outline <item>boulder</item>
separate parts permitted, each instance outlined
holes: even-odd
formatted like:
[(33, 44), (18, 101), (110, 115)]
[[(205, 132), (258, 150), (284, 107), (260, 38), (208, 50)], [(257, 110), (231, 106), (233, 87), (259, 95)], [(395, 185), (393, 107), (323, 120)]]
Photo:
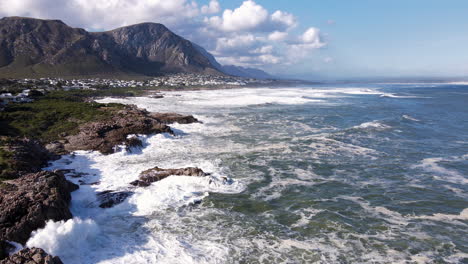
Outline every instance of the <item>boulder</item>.
[(158, 120), (162, 123), (167, 124), (177, 123), (182, 124), (198, 123), (201, 122), (191, 115), (183, 115), (175, 113), (152, 113), (151, 116), (152, 117)]
[(63, 264), (59, 257), (55, 256), (55, 257), (48, 254), (43, 250), (39, 248), (33, 248), (25, 248), (14, 254), (0, 261), (0, 264)]
[(126, 148), (127, 151), (131, 152), (131, 149), (134, 148), (142, 148), (143, 146), (143, 142), (137, 137), (133, 137), (135, 136), (128, 138), (124, 141)]
[(44, 227), (47, 220), (52, 220), (57, 221), (71, 219), (72, 215), (69, 209), (69, 205), (71, 198), (70, 192), (78, 189), (78, 186), (66, 180), (64, 174), (46, 171), (40, 172), (27, 174), (17, 179), (4, 182), (0, 185), (0, 240), (5, 240), (17, 242), (24, 245), (29, 238), (32, 231)]
[(151, 169), (140, 172), (139, 179), (132, 182), (130, 184), (135, 186), (144, 187), (148, 186), (152, 183), (163, 179), (169, 176), (175, 175), (178, 176), (205, 176), (209, 175), (199, 168), (191, 167), (176, 169), (164, 169), (157, 167)]
[(111, 117), (104, 121), (99, 121), (87, 123), (80, 126), (78, 134), (65, 137), (67, 141), (64, 145), (64, 149), (69, 152), (77, 150), (97, 150), (104, 154), (109, 154), (115, 152), (115, 146), (127, 142), (127, 135), (136, 134), (174, 133), (166, 124), (151, 116), (147, 111), (131, 106), (126, 106), (126, 108), (117, 112)]
[(117, 191), (107, 190), (109, 191), (105, 191), (97, 193), (97, 195), (99, 203), (99, 207), (104, 208), (110, 208), (125, 201), (125, 199), (133, 194), (133, 192), (125, 191)]

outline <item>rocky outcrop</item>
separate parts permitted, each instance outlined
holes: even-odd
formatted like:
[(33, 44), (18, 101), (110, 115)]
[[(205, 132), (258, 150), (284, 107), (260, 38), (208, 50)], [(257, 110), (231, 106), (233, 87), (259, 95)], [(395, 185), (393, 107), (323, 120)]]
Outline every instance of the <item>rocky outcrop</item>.
[(104, 208), (110, 208), (125, 201), (125, 199), (132, 195), (133, 193), (134, 192), (124, 191), (115, 191), (107, 190), (109, 191), (105, 191), (97, 193), (98, 203), (99, 201), (99, 207)]
[(66, 180), (63, 174), (53, 172), (43, 171), (41, 172), (27, 174), (17, 179), (2, 183), (0, 186), (0, 240), (14, 241), (23, 244), (28, 240), (32, 231), (45, 226), (47, 220), (52, 220), (57, 221), (70, 219), (72, 215), (69, 209), (69, 205), (71, 198), (70, 192), (78, 189), (78, 186)]
[(33, 248), (27, 248), (23, 249), (7, 258), (0, 261), (0, 264), (63, 264), (59, 257), (54, 257), (48, 254), (43, 250), (39, 248)]
[(52, 156), (48, 150), (46, 149), (37, 141), (25, 138), (9, 138), (5, 137), (0, 140), (0, 151), (4, 154), (8, 154), (8, 160), (5, 162), (7, 166), (0, 166), (0, 178), (12, 179), (16, 178), (26, 173), (36, 172), (40, 171), (42, 167), (44, 167)]
[(132, 134), (174, 133), (170, 127), (150, 115), (147, 111), (131, 106), (127, 106), (126, 108), (117, 112), (107, 120), (87, 123), (80, 127), (78, 134), (66, 137), (66, 142), (64, 145), (64, 149), (69, 152), (77, 150), (96, 150), (102, 153), (107, 154), (115, 152), (115, 146), (126, 142), (135, 145), (142, 144), (135, 141), (129, 141), (127, 137)]
[(176, 169), (164, 169), (157, 167), (151, 169), (140, 172), (139, 179), (129, 183), (134, 186), (144, 187), (148, 186), (152, 183), (163, 179), (169, 176), (175, 175), (178, 176), (205, 176), (209, 175), (199, 168), (191, 167)]
[(156, 119), (160, 121), (161, 123), (168, 124), (176, 123), (183, 124), (197, 123), (201, 122), (191, 115), (183, 115), (175, 113), (151, 113), (151, 117)]

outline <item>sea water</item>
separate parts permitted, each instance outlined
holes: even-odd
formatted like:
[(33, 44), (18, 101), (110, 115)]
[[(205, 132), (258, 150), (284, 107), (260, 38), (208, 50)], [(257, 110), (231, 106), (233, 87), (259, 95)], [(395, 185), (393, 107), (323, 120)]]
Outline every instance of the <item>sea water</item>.
[[(176, 135), (163, 134), (144, 136), (138, 135), (144, 146), (140, 149), (122, 150), (110, 155), (87, 151), (79, 151), (61, 158), (46, 169), (73, 169), (84, 174), (81, 178), (68, 177), (72, 182), (86, 184), (72, 194), (71, 208), (74, 218), (64, 222), (48, 222), (45, 228), (35, 231), (26, 245), (41, 247), (51, 254), (60, 256), (65, 263), (460, 263), (468, 261), (468, 85), (461, 83), (448, 84), (378, 84), (318, 85), (313, 87), (269, 88), (164, 92), (164, 98), (106, 98), (99, 101), (133, 104), (153, 112), (174, 112), (193, 115), (203, 123), (171, 125)], [(212, 175), (204, 177), (172, 176), (146, 187), (136, 188), (129, 185), (142, 171), (156, 166), (166, 168), (198, 167)], [(106, 190), (135, 192), (124, 203), (105, 209), (99, 208), (95, 193)]]

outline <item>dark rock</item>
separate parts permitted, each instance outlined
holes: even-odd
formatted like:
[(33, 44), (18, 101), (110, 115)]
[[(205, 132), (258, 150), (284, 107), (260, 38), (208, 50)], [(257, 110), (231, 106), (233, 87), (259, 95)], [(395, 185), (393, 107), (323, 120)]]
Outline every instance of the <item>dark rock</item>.
[(25, 248), (1, 261), (0, 260), (0, 264), (63, 264), (59, 257), (55, 256), (55, 257), (48, 254), (43, 250), (39, 248), (33, 248)]
[(28, 240), (32, 231), (44, 227), (47, 220), (52, 220), (57, 221), (70, 219), (72, 215), (69, 209), (69, 205), (71, 198), (70, 192), (78, 189), (78, 186), (66, 180), (63, 174), (45, 171), (27, 174), (19, 178), (0, 185), (0, 240), (5, 240), (14, 241), (23, 244)]
[[(147, 111), (131, 106), (127, 106), (126, 108), (117, 112), (108, 120), (100, 122), (92, 122), (82, 125), (79, 129), (79, 134), (68, 136), (64, 148), (69, 152), (77, 150), (97, 150), (104, 154), (109, 154), (115, 152), (114, 146), (127, 142), (127, 136), (133, 134), (173, 133), (173, 131), (165, 124), (150, 115)], [(133, 144), (139, 144), (138, 142), (134, 141)]]
[(100, 204), (99, 203), (99, 207), (104, 208), (110, 208), (125, 201), (125, 199), (132, 195), (133, 193), (134, 192), (124, 191), (117, 191), (107, 190), (109, 191), (105, 191), (98, 193), (97, 194), (98, 200)]
[(199, 123), (200, 121), (195, 118), (191, 115), (183, 115), (175, 113), (152, 113), (151, 116), (152, 117), (158, 120), (162, 123), (168, 124), (177, 123), (182, 124)]
[(125, 142), (126, 148), (127, 151), (131, 151), (132, 148), (139, 148), (143, 147), (143, 143), (142, 142), (139, 138), (135, 137), (129, 137), (131, 138), (127, 138)]
[(8, 257), (8, 253), (14, 248), (14, 246), (3, 240), (0, 240), (0, 260), (4, 259), (4, 258)]
[(57, 155), (51, 158), (54, 159), (54, 160), (59, 158), (61, 154), (62, 155), (68, 154), (67, 153), (67, 151), (65, 150), (63, 145), (64, 141), (53, 141), (53, 142), (46, 144), (45, 147), (49, 152), (55, 154), (53, 155)]
[(7, 170), (0, 167), (0, 177), (2, 178), (13, 179), (27, 173), (35, 172), (39, 172), (42, 167), (46, 166), (48, 161), (51, 157), (51, 153), (48, 151), (37, 141), (25, 138), (2, 138), (1, 141), (0, 150), (10, 154), (9, 165)]
[(144, 171), (140, 173), (139, 179), (132, 182), (130, 184), (135, 186), (144, 187), (148, 186), (152, 183), (163, 179), (169, 176), (175, 175), (178, 176), (205, 176), (209, 175), (199, 168), (191, 167), (176, 169), (163, 169), (156, 167), (151, 169)]

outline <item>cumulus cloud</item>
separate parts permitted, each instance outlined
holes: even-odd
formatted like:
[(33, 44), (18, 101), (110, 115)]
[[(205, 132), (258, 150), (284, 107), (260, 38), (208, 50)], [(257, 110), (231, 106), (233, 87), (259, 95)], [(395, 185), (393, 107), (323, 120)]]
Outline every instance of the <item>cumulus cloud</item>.
[(192, 19), (199, 15), (199, 10), (196, 2), (190, 2), (186, 0), (173, 0), (169, 1), (165, 0), (109, 0), (105, 1), (87, 0), (17, 0), (13, 1), (0, 1), (0, 15), (5, 16), (27, 16), (39, 18), (54, 19), (59, 18), (74, 26), (83, 27), (92, 30), (98, 30), (109, 29), (121, 26), (138, 23), (152, 21), (159, 22), (174, 26), (180, 23), (186, 19)]
[(234, 31), (251, 30), (266, 22), (268, 18), (268, 11), (264, 8), (251, 0), (247, 0), (249, 1), (244, 1), (240, 7), (233, 10), (227, 9), (224, 11), (222, 16), (215, 16), (206, 19), (206, 22), (215, 28), (220, 30), (227, 31)]
[(258, 42), (258, 39), (252, 34), (248, 34), (244, 35), (239, 35), (231, 37), (221, 37), (217, 39), (216, 50), (217, 53), (229, 52), (234, 53), (240, 53), (245, 50), (249, 50), (255, 46)]
[(223, 12), (222, 16), (205, 17), (205, 22), (214, 29), (227, 32), (236, 32), (248, 30), (249, 31), (264, 31), (279, 30), (284, 31), (293, 28), (297, 25), (297, 20), (295, 16), (289, 13), (278, 10), (271, 14), (262, 6), (256, 3), (252, 0), (248, 0), (243, 2), (241, 6), (233, 10), (227, 9)]
[(274, 49), (275, 48), (271, 45), (265, 45), (267, 46), (262, 46), (258, 48), (253, 50), (253, 51), (250, 52), (253, 54), (269, 54), (273, 53)]
[(281, 41), (285, 40), (288, 36), (288, 33), (286, 32), (274, 31), (268, 35), (268, 39), (272, 41)]
[(309, 53), (326, 45), (318, 28), (310, 27), (298, 34), (297, 29), (299, 25), (298, 18), (292, 14), (281, 10), (270, 11), (253, 0), (245, 0), (236, 8), (223, 10), (219, 0), (47, 0), (16, 0), (12, 1), (0, 0), (0, 16), (25, 16), (48, 19), (61, 19), (72, 27), (80, 27), (96, 31), (108, 30), (118, 27), (144, 22), (154, 22), (163, 23), (178, 34), (201, 45), (214, 54), (221, 63), (245, 66), (259, 66), (295, 63), (306, 58)]
[(220, 12), (221, 8), (219, 2), (216, 0), (210, 0), (209, 4), (207, 5), (202, 6), (201, 11), (204, 14), (212, 14)]
[(301, 36), (302, 44), (308, 45), (313, 48), (319, 48), (323, 46), (324, 46), (324, 44), (321, 40), (320, 34), (320, 30), (317, 28), (311, 27), (305, 31)]
[(277, 24), (277, 25), (286, 27), (286, 29), (293, 28), (297, 25), (296, 17), (289, 13), (278, 10), (271, 15), (271, 20), (272, 22)]

